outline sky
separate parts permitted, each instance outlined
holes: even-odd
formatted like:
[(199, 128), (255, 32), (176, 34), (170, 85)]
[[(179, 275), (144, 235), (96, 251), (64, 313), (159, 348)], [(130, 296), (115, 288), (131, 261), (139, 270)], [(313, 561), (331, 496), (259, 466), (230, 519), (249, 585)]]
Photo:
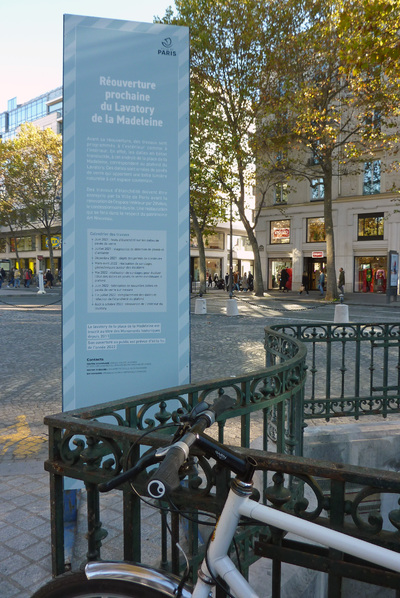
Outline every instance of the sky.
[(174, 0), (0, 0), (0, 113), (7, 110), (7, 100), (17, 97), (17, 103), (21, 104), (57, 87), (62, 84), (63, 26), (63, 14), (70, 14), (145, 22), (153, 22), (153, 16), (163, 17), (168, 6), (174, 7)]

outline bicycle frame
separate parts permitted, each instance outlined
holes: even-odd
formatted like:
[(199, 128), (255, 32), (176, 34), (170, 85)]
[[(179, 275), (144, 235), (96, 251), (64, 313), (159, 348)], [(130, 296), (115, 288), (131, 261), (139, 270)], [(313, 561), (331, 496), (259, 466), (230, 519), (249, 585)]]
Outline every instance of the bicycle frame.
[[(229, 549), (241, 516), (279, 528), (319, 544), (339, 550), (375, 564), (400, 572), (400, 555), (392, 551), (322, 526), (256, 502), (250, 498), (253, 484), (235, 479), (218, 521), (208, 548), (206, 557), (201, 566), (198, 579), (192, 592), (186, 586), (182, 594), (183, 598), (207, 598), (214, 583), (212, 578), (218, 576), (225, 581), (236, 598), (260, 598), (252, 588), (238, 570), (228, 555)], [(100, 563), (96, 562), (86, 565), (86, 574), (89, 579), (98, 578), (122, 579), (163, 591), (167, 595), (174, 596), (179, 580), (165, 573), (144, 566), (125, 563)]]

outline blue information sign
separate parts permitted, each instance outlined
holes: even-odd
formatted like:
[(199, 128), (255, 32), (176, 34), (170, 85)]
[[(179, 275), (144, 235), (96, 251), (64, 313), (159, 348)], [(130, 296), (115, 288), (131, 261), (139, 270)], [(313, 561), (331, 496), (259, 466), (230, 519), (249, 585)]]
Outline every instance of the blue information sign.
[(63, 409), (68, 410), (189, 382), (189, 37), (188, 28), (66, 15), (64, 19), (63, 210)]

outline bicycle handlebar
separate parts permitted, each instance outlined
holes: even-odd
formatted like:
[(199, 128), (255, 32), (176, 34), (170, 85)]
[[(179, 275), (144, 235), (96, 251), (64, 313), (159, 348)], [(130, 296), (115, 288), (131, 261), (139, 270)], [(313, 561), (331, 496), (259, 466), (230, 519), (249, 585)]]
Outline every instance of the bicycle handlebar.
[(168, 448), (164, 458), (158, 469), (151, 478), (147, 486), (148, 493), (152, 498), (160, 499), (174, 490), (179, 487), (180, 481), (179, 474), (179, 470), (188, 457), (190, 448), (195, 442), (199, 433), (214, 423), (217, 417), (233, 406), (235, 402), (230, 396), (222, 396), (217, 399), (213, 405), (207, 407), (206, 410), (201, 409), (195, 419), (195, 423), (182, 439)]
[(185, 435), (177, 442), (169, 446), (154, 450), (141, 457), (133, 467), (109, 480), (98, 485), (99, 492), (107, 492), (119, 486), (128, 481), (133, 481), (135, 477), (150, 465), (161, 462), (159, 467), (152, 476), (147, 486), (148, 493), (152, 498), (160, 499), (178, 487), (180, 483), (179, 470), (188, 457), (190, 448), (196, 441), (199, 433), (211, 426), (220, 415), (229, 409), (235, 404), (235, 400), (228, 396), (221, 396), (211, 406), (205, 403), (198, 403), (185, 419), (193, 424)]

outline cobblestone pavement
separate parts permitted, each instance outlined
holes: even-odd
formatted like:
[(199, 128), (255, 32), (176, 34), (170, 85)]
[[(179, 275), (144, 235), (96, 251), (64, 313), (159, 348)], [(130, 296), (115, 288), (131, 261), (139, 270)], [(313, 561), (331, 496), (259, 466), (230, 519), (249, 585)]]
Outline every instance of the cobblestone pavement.
[[(60, 288), (53, 289), (44, 296), (38, 296), (35, 290), (0, 290), (0, 497), (0, 597), (5, 598), (27, 598), (51, 576), (48, 474), (43, 472), (43, 462), (47, 455), (47, 434), (43, 423), (43, 416), (61, 411), (61, 319)], [(196, 297), (192, 298), (191, 313), (192, 381), (233, 376), (264, 366), (264, 326), (272, 323), (307, 321), (322, 322), (333, 321), (335, 306), (327, 304), (311, 294), (306, 298), (290, 294), (283, 296), (276, 293), (260, 299), (241, 293), (238, 298), (239, 315), (227, 317), (226, 312), (226, 292), (212, 291), (206, 295), (207, 313), (200, 315), (194, 314)], [(347, 298), (351, 321), (379, 321), (398, 322), (400, 302), (386, 305), (383, 297), (352, 297)], [(107, 549), (112, 553), (120, 524), (115, 506), (118, 492), (109, 497), (107, 529), (116, 531), (107, 538)], [(150, 514), (148, 532), (144, 538), (145, 554), (150, 554), (155, 540)]]

